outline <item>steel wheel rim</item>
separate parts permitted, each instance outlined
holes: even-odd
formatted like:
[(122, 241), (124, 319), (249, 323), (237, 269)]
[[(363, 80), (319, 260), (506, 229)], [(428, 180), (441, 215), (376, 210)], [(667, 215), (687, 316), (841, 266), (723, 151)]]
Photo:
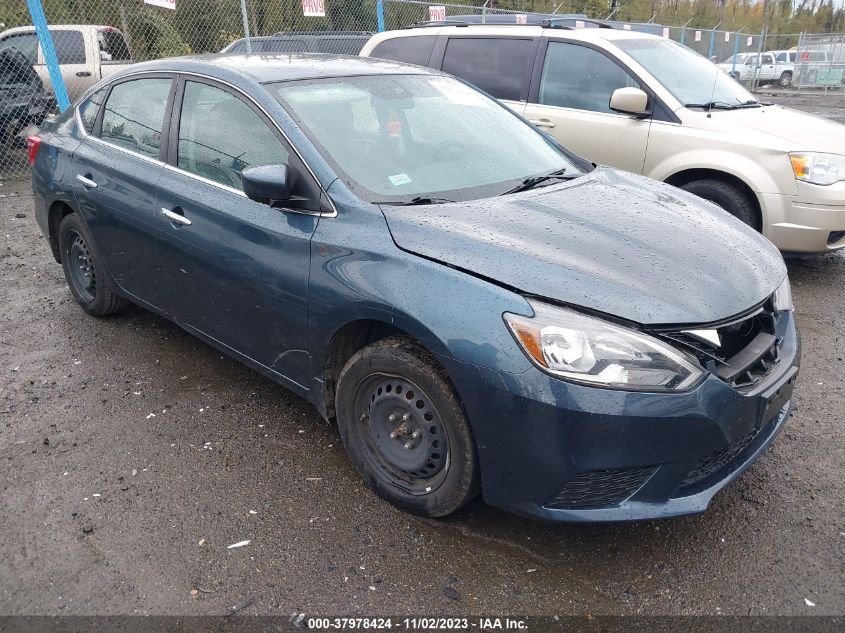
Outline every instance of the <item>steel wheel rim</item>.
[(77, 293), (85, 300), (90, 303), (96, 298), (96, 276), (92, 254), (84, 238), (77, 231), (71, 231), (68, 237), (69, 244), (68, 251), (68, 265), (72, 282)]
[(407, 379), (385, 374), (373, 374), (359, 383), (354, 396), (354, 410), (356, 417), (356, 439), (370, 468), (382, 481), (411, 495), (429, 494), (440, 486), (448, 473), (450, 458), (448, 435), (440, 414), (428, 395), (417, 385)]

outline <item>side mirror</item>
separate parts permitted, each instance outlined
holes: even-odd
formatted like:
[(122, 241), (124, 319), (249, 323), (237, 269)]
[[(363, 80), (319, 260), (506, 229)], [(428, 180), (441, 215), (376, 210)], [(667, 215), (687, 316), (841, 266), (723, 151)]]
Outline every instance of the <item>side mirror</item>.
[(280, 165), (267, 165), (248, 168), (241, 173), (243, 189), (246, 196), (254, 201), (271, 205), (288, 201), (291, 197), (296, 175), (295, 171), (286, 164)]
[(649, 114), (648, 107), (648, 95), (642, 90), (638, 88), (628, 87), (616, 89), (612, 94), (610, 99), (609, 108), (615, 112), (640, 116), (644, 116)]

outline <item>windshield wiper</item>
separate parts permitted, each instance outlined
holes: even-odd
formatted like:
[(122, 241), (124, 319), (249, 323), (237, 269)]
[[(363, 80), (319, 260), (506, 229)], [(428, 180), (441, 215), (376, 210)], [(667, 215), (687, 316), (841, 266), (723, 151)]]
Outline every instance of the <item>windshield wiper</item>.
[(699, 108), (709, 110), (733, 110), (742, 107), (742, 104), (731, 104), (720, 101), (712, 101), (705, 103), (692, 103), (684, 104), (684, 107), (689, 108)]
[(580, 176), (580, 173), (566, 174), (566, 168), (563, 168), (543, 175), (526, 178), (520, 184), (513, 188), (504, 192), (499, 195), (507, 195), (524, 191), (535, 187), (545, 182), (553, 180), (571, 180)]
[(449, 199), (434, 197), (417, 196), (408, 201), (377, 201), (373, 204), (383, 205), (398, 206), (430, 205), (452, 203), (456, 201)]

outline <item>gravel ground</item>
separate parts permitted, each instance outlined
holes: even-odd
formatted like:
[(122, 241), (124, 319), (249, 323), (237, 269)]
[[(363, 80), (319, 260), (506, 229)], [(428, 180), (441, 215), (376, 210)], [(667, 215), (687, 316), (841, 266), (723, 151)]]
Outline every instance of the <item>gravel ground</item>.
[(740, 479), (717, 496), (704, 515), (654, 522), (590, 526), (549, 525), (518, 518), (477, 503), (450, 520), (432, 521), (406, 515), (378, 499), (364, 487), (348, 461), (335, 431), (325, 426), (311, 406), (163, 320), (137, 308), (103, 321), (86, 316), (76, 305), (35, 224), (27, 183), (5, 182), (0, 197), (0, 484), (0, 614), (221, 614), (252, 599), (244, 613), (288, 615), (302, 610), (310, 614), (750, 614), (833, 615), (845, 613), (845, 488), (842, 478), (843, 461), (845, 257), (837, 255), (790, 260), (789, 267), (803, 339), (803, 364), (796, 395), (798, 410), (769, 451)]

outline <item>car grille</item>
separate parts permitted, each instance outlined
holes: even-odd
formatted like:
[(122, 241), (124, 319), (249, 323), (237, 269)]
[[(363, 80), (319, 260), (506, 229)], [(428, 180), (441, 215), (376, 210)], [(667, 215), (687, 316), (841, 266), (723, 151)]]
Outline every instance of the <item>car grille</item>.
[[(769, 373), (779, 360), (779, 350), (782, 340), (776, 333), (778, 314), (773, 311), (769, 301), (764, 307), (751, 315), (737, 321), (714, 328), (703, 326), (703, 330), (690, 329), (655, 333), (659, 337), (692, 353), (705, 368), (725, 382), (738, 389), (749, 388), (755, 385)], [(718, 343), (700, 335), (702, 330), (718, 336)]]
[(617, 505), (634, 494), (651, 476), (655, 472), (656, 467), (637, 468), (591, 471), (578, 474), (566, 483), (563, 488), (543, 506), (554, 509), (579, 509)]

